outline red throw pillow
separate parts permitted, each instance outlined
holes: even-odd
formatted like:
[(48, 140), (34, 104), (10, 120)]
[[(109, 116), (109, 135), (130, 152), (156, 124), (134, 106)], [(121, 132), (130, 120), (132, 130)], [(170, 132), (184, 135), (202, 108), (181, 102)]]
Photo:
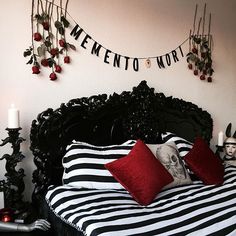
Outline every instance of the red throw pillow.
[(162, 188), (173, 181), (173, 178), (165, 168), (155, 157), (150, 150), (140, 139), (136, 143), (128, 155), (104, 165), (111, 173), (117, 181), (121, 183), (124, 187), (140, 205), (147, 205), (151, 203)]
[(208, 146), (206, 142), (201, 138), (200, 137), (195, 140), (193, 147), (189, 152), (184, 158), (184, 160), (194, 173), (202, 180), (204, 184), (222, 184), (224, 180), (224, 168), (222, 162), (213, 152)]

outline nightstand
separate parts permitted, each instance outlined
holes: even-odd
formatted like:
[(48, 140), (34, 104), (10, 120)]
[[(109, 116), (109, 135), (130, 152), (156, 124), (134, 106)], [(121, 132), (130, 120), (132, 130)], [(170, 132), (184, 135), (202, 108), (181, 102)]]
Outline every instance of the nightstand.
[[(1, 232), (0, 230), (0, 235), (3, 236), (36, 236), (53, 236), (52, 232), (50, 230), (46, 231), (38, 230), (33, 230), (35, 231), (27, 232)], [(27, 217), (22, 217), (26, 220), (24, 220), (25, 224), (28, 224), (33, 222), (37, 219), (38, 219), (35, 209), (30, 205), (29, 204), (28, 211), (23, 214), (27, 214)]]

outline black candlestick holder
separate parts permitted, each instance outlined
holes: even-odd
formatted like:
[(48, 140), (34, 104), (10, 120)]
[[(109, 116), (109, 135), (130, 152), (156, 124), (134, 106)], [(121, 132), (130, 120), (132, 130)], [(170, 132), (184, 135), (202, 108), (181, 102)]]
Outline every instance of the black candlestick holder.
[(11, 155), (7, 154), (4, 154), (0, 159), (1, 160), (5, 159), (6, 161), (5, 167), (6, 171), (5, 177), (6, 177), (5, 185), (6, 185), (4, 194), (5, 202), (5, 207), (13, 209), (16, 215), (18, 213), (24, 212), (27, 206), (27, 203), (26, 203), (22, 200), (23, 196), (23, 192), (25, 188), (25, 183), (24, 185), (23, 177), (25, 176), (24, 172), (25, 171), (21, 168), (17, 170), (15, 169), (19, 161), (20, 163), (24, 157), (20, 150), (20, 145), (25, 139), (21, 137), (19, 137), (21, 128), (5, 128), (8, 132), (8, 137), (2, 140), (2, 142), (0, 146), (3, 146), (10, 142), (13, 151)]

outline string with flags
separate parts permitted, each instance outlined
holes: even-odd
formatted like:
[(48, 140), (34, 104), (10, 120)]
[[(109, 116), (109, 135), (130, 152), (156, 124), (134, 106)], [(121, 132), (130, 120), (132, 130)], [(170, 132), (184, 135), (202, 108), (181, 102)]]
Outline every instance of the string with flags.
[[(42, 66), (49, 66), (53, 70), (49, 78), (53, 80), (57, 78), (55, 72), (60, 73), (61, 69), (59, 60), (61, 55), (65, 55), (64, 59), (64, 63), (70, 63), (70, 59), (67, 53), (70, 48), (74, 50), (77, 48), (74, 45), (67, 42), (65, 31), (69, 25), (72, 29), (70, 34), (79, 45), (82, 48), (90, 51), (91, 55), (96, 56), (103, 60), (103, 62), (117, 68), (123, 68), (125, 71), (130, 69), (139, 72), (141, 63), (144, 63), (146, 68), (150, 68), (153, 65), (160, 69), (167, 68), (178, 62), (185, 57), (182, 47), (187, 41), (196, 51), (196, 46), (198, 44), (197, 49), (202, 50), (202, 44), (210, 53), (206, 54), (211, 60), (211, 46), (209, 49), (206, 47), (209, 40), (206, 41), (204, 35), (193, 35), (190, 30), (190, 33), (187, 38), (182, 41), (179, 45), (163, 54), (159, 55), (146, 56), (144, 57), (124, 55), (108, 48), (96, 40), (77, 23), (67, 10), (68, 2), (70, 0), (66, 0), (65, 7), (62, 7), (62, 0), (60, 0), (60, 6), (54, 3), (54, 0), (51, 1), (45, 0), (43, 5), (43, 0), (32, 0), (32, 13), (31, 17), (32, 33), (32, 46), (24, 52), (24, 56), (31, 56), (31, 57), (27, 64), (33, 64), (32, 70), (34, 74), (40, 73), (40, 65), (38, 61), (40, 58)], [(200, 68), (200, 71), (204, 69), (202, 65), (204, 59), (204, 65), (207, 63), (206, 59), (198, 57), (191, 52), (187, 53), (187, 59), (188, 63), (193, 63), (198, 66), (200, 61), (201, 63), (199, 68), (194, 67), (195, 70)], [(74, 24), (72, 27), (69, 21), (67, 20), (68, 16)], [(35, 50), (36, 46), (35, 44), (40, 41), (40, 45)], [(194, 26), (195, 28), (196, 13), (195, 9)], [(42, 37), (39, 32), (42, 28)], [(210, 37), (210, 29), (208, 35), (208, 40)], [(200, 26), (201, 20), (200, 18), (198, 30)], [(32, 23), (36, 20), (36, 26)], [(56, 33), (53, 32), (53, 25)], [(204, 19), (205, 17), (205, 7), (204, 9)], [(49, 53), (49, 57), (45, 54)], [(60, 40), (58, 37), (59, 34)]]

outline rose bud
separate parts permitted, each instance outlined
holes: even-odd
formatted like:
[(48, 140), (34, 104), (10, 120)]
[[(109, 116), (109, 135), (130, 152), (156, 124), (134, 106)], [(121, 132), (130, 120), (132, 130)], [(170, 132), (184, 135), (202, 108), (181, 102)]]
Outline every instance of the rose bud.
[(42, 66), (46, 67), (50, 64), (48, 64), (48, 60), (46, 59), (42, 59), (41, 61), (41, 65), (44, 65)]
[(59, 41), (59, 45), (62, 47), (65, 47), (66, 45), (66, 43), (64, 39), (60, 39)]
[(61, 66), (57, 65), (55, 67), (55, 72), (60, 73), (62, 70)]
[(198, 75), (198, 70), (196, 68), (194, 71), (194, 75)]
[(191, 68), (193, 67), (191, 63), (189, 63), (188, 66), (189, 69), (193, 69)]
[(42, 23), (44, 30), (49, 30), (49, 23), (46, 21)]
[(39, 67), (37, 66), (33, 66), (32, 69), (33, 74), (39, 74), (40, 72)]
[(197, 48), (193, 48), (192, 51), (193, 53), (198, 54), (198, 52)]
[(68, 63), (66, 64), (70, 63), (70, 57), (69, 56), (65, 56), (64, 59), (64, 63)]
[(50, 50), (50, 54), (53, 56), (57, 55), (58, 53), (58, 48), (53, 48)]
[(203, 73), (200, 77), (200, 80), (205, 80), (206, 79), (204, 74)]
[(52, 80), (53, 81), (57, 79), (57, 77), (56, 73), (52, 72), (49, 77), (51, 81)]
[(212, 82), (212, 77), (209, 76), (207, 79), (208, 82)]
[(36, 41), (40, 41), (42, 38), (41, 34), (37, 32), (33, 34), (35, 35), (33, 35), (34, 37), (35, 42)]
[(204, 52), (202, 52), (201, 55), (202, 58), (205, 58), (206, 57), (206, 53)]

